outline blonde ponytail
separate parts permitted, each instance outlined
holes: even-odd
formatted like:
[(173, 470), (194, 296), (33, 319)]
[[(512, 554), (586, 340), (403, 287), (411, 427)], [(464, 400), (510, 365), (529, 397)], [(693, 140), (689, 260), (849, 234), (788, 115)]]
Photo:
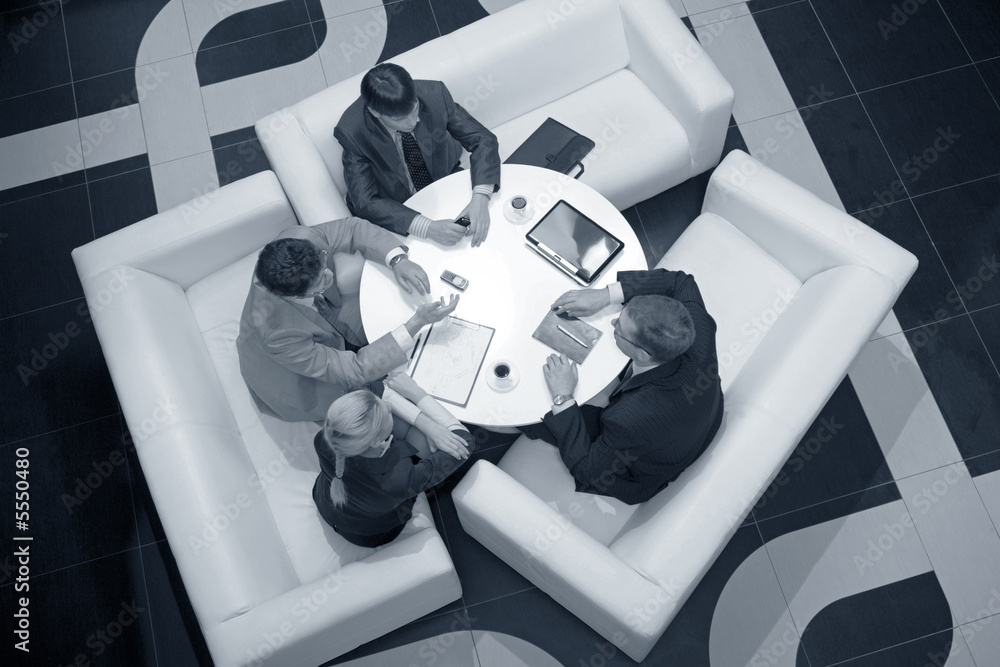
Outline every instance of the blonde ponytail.
[(387, 424), (391, 424), (392, 418), (391, 412), (385, 402), (368, 390), (358, 390), (344, 395), (334, 401), (328, 410), (323, 430), (325, 440), (335, 458), (335, 475), (330, 484), (330, 500), (335, 507), (339, 507), (347, 503), (347, 488), (342, 479), (347, 458), (361, 454), (372, 445), (377, 434), (383, 432)]

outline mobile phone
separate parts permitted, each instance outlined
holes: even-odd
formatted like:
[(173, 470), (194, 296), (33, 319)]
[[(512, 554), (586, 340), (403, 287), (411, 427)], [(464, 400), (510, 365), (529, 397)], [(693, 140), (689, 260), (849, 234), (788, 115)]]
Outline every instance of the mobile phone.
[(455, 220), (455, 224), (465, 227), (469, 227), (471, 224), (471, 219), (467, 216), (463, 216)]
[(446, 270), (441, 274), (441, 279), (447, 283), (453, 286), (458, 290), (463, 291), (467, 288), (469, 281), (466, 279), (450, 271)]

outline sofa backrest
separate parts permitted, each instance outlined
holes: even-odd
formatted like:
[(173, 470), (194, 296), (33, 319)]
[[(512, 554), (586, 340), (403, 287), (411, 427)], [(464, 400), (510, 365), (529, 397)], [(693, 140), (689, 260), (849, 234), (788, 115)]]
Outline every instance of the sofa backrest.
[(611, 545), (613, 551), (641, 572), (663, 583), (672, 577), (684, 586), (700, 577), (752, 508), (844, 377), (852, 360), (887, 313), (895, 287), (892, 281), (866, 266), (848, 265), (827, 270), (807, 280), (733, 378), (725, 395), (726, 413), (721, 429), (705, 453), (674, 482), (635, 512)]
[(125, 286), (103, 305), (91, 304), (93, 319), (142, 467), (177, 564), (201, 623), (212, 625), (242, 613), (299, 584), (267, 503), (246, 499), (246, 481), (255, 471), (183, 289), (176, 282), (133, 267), (121, 266), (83, 279), (89, 299), (113, 279)]
[[(448, 87), (454, 99), (488, 128), (493, 128), (520, 115), (564, 96), (627, 66), (629, 55), (618, 0), (526, 0), (450, 34), (434, 39), (389, 60), (406, 68), (415, 79), (441, 79)], [(342, 165), (342, 148), (333, 135), (333, 130), (345, 109), (360, 96), (361, 73), (309, 97), (290, 108), (303, 130), (316, 146), (337, 187), (346, 193)]]

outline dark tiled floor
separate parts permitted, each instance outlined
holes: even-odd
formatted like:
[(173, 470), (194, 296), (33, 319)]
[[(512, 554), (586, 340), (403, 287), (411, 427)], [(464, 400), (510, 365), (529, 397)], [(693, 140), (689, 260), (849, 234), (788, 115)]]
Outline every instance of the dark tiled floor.
[[(994, 280), (1000, 208), (1000, 11), (995, 0), (749, 0), (752, 13), (846, 207), (860, 219), (916, 254), (922, 264), (895, 307), (917, 361), (973, 476), (1000, 471), (1000, 280)], [(211, 663), (127, 433), (123, 433), (119, 408), (68, 250), (156, 212), (153, 179), (145, 154), (0, 191), (0, 255), (5, 296), (0, 305), (3, 368), (0, 374), (0, 469), (11, 470), (18, 446), (30, 449), (38, 498), (32, 514), (47, 531), (36, 535), (32, 598), (39, 630), (32, 657), (39, 664), (70, 664), (79, 653), (96, 664), (181, 666)], [(146, 29), (167, 0), (44, 2), (7, 0), (0, 10), (0, 138), (137, 103), (135, 56)], [(644, 664), (709, 666), (710, 627), (720, 595), (738, 566), (771, 539), (901, 499), (848, 381), (820, 415), (845, 427), (814, 453), (809, 450), (815, 424), (756, 513), (735, 535)], [(635, 664), (464, 533), (446, 489), (430, 502), (464, 584), (463, 598), (342, 658), (338, 662), (439, 634), (467, 628), (509, 632), (536, 644), (565, 664)], [(838, 660), (851, 667), (925, 665), (947, 650), (952, 632), (940, 632), (940, 589), (929, 575), (844, 602), (847, 612), (829, 606), (806, 631), (799, 665), (816, 666)], [(303, 58), (325, 44), (326, 28), (319, 0), (287, 0), (246, 12), (234, 1), (219, 4), (228, 16), (196, 48), (203, 85)], [(404, 0), (389, 4), (383, 60), (486, 14), (476, 0)], [(652, 266), (698, 212), (708, 178), (705, 174), (625, 211)], [(211, 138), (216, 168), (223, 183), (269, 168), (250, 127)], [(5, 610), (14, 607), (14, 550), (7, 541), (0, 548), (0, 599)], [(929, 612), (880, 628), (874, 619), (895, 613), (885, 600), (904, 601)], [(498, 461), (510, 439), (490, 435), (477, 457)], [(736, 125), (730, 127), (726, 150), (746, 147)], [(16, 664), (10, 642), (4, 642), (2, 664)], [(0, 499), (0, 514), (9, 515), (10, 494)], [(109, 643), (96, 633), (115, 631), (122, 631)]]

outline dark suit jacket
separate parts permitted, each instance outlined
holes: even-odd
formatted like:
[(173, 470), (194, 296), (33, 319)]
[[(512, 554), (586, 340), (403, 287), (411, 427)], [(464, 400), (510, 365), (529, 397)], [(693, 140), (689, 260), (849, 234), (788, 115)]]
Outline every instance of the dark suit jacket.
[[(411, 195), (407, 185), (407, 170), (387, 129), (366, 110), (363, 100), (359, 98), (344, 113), (333, 133), (343, 147), (344, 176), (347, 186), (347, 203), (354, 214), (397, 233), (407, 235), (410, 223), (419, 212), (402, 205)], [(497, 137), (454, 101), (446, 87), (441, 81), (416, 80), (415, 87), (420, 106), (419, 121), (413, 132), (432, 179), (436, 180), (453, 172), (458, 164), (463, 147), (470, 152), (471, 185), (491, 184), (498, 188), (500, 181), (500, 163)]]
[[(441, 451), (431, 454), (429, 458), (420, 458), (416, 449), (405, 441), (394, 443), (381, 458), (350, 457), (346, 459), (343, 479), (347, 492), (347, 502), (338, 508), (330, 500), (329, 487), (335, 472), (335, 457), (319, 431), (313, 441), (320, 461), (321, 469), (313, 488), (313, 497), (320, 514), (326, 522), (352, 543), (372, 547), (394, 540), (412, 515), (412, 508), (418, 494), (442, 482), (464, 463)], [(475, 440), (466, 430), (454, 431), (467, 442), (471, 452), (475, 446)]]
[(592, 406), (573, 406), (557, 414), (550, 412), (543, 418), (544, 428), (525, 431), (535, 437), (541, 437), (558, 446), (563, 460), (577, 481), (577, 490), (616, 497), (629, 504), (645, 502), (672, 481), (706, 449), (720, 426), (723, 413), (723, 400), (718, 372), (715, 338), (716, 324), (706, 310), (694, 278), (686, 273), (661, 269), (652, 271), (619, 272), (626, 302), (639, 294), (661, 294), (681, 301), (691, 313), (697, 336), (690, 349), (678, 358), (633, 377), (613, 393), (608, 406), (601, 410)]
[[(391, 370), (409, 359), (390, 333), (360, 349), (357, 353), (346, 351), (343, 337), (314, 309), (273, 294), (254, 279), (243, 310), (237, 344), (242, 375), (258, 405), (265, 410), (286, 421), (323, 421), (331, 403), (346, 392), (368, 387), (381, 395), (381, 387), (372, 385)], [(328, 267), (334, 270), (333, 257), (334, 252), (361, 252), (367, 260), (382, 263), (388, 251), (400, 244), (397, 239), (384, 230), (358, 218), (348, 218), (310, 227), (296, 226), (283, 231), (277, 238), (305, 238), (327, 252)]]

